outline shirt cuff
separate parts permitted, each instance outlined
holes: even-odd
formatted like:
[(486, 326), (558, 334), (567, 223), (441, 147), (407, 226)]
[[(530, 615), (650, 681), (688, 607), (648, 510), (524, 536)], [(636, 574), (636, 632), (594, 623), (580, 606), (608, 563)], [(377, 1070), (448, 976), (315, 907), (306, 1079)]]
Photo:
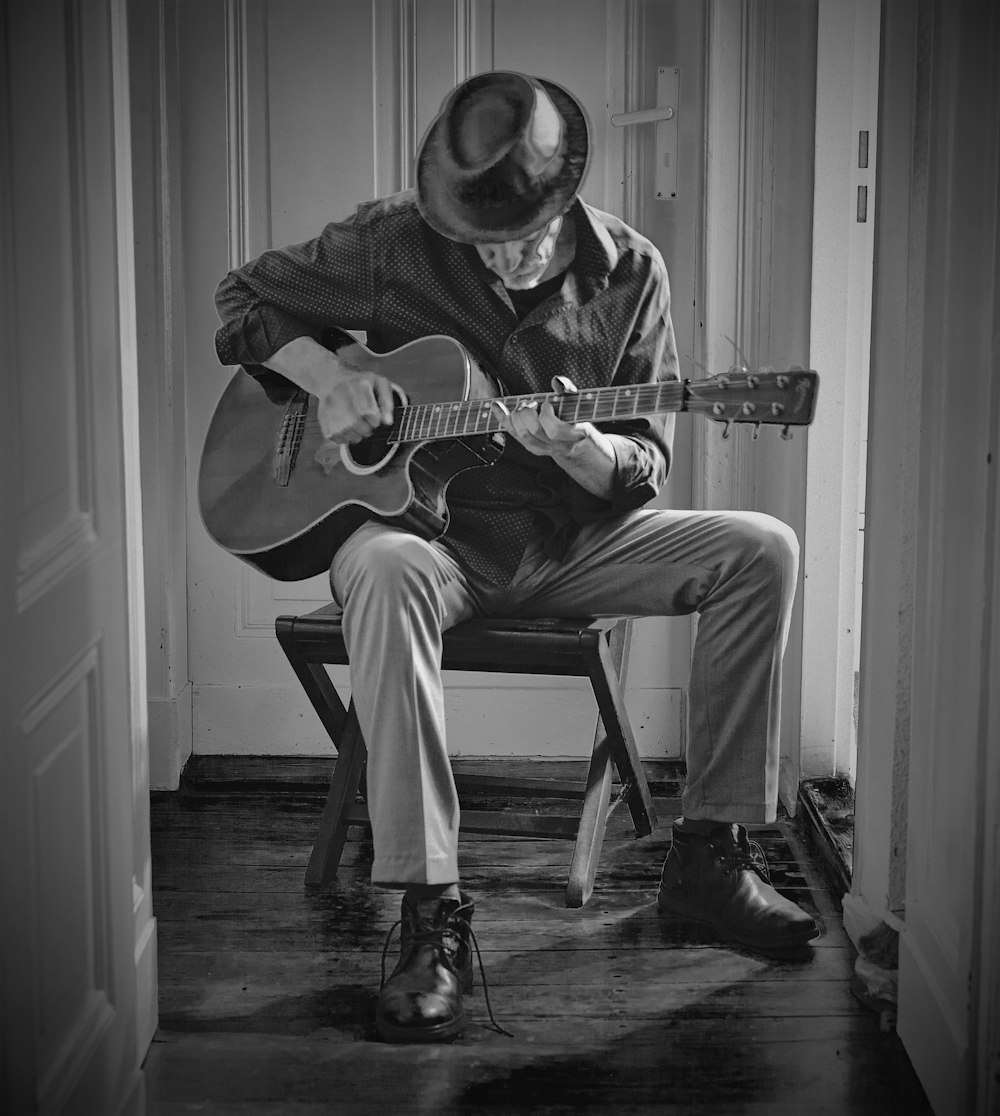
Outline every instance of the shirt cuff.
[(663, 451), (651, 441), (639, 436), (608, 433), (615, 454), (616, 466), (610, 502), (610, 514), (617, 515), (633, 510), (644, 505), (657, 495), (666, 478), (667, 464)]

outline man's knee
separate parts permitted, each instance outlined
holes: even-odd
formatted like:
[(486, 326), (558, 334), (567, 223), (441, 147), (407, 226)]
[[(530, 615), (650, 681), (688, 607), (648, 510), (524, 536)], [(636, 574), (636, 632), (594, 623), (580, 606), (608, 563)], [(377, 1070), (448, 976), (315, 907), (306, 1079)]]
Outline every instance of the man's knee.
[(751, 513), (734, 519), (732, 526), (734, 558), (738, 566), (754, 574), (761, 582), (777, 586), (793, 584), (797, 576), (799, 556), (799, 542), (793, 529), (781, 520), (763, 513)]
[(376, 534), (352, 545), (352, 539), (347, 542), (345, 553), (335, 560), (330, 576), (335, 596), (345, 608), (347, 600), (361, 591), (374, 591), (384, 600), (405, 595), (409, 599), (432, 592), (439, 579), (437, 565), (432, 549), (426, 541), (406, 532), (399, 531)]

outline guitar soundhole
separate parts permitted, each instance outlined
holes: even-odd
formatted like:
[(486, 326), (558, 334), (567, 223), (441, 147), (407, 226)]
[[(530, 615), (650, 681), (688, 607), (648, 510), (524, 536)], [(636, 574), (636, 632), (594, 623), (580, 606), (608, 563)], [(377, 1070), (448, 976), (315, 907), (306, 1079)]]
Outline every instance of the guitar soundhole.
[(348, 454), (354, 463), (366, 471), (379, 467), (391, 456), (395, 449), (395, 445), (389, 443), (388, 439), (392, 428), (387, 425), (379, 428), (368, 438), (358, 443), (353, 444), (348, 447)]
[[(347, 460), (345, 464), (349, 471), (362, 475), (368, 475), (377, 472), (389, 462), (400, 444), (389, 440), (395, 428), (393, 425), (383, 425), (376, 429), (370, 437), (360, 442), (345, 447)], [(405, 406), (407, 402), (405, 395), (398, 389), (394, 391), (394, 406), (398, 417), (399, 409)]]

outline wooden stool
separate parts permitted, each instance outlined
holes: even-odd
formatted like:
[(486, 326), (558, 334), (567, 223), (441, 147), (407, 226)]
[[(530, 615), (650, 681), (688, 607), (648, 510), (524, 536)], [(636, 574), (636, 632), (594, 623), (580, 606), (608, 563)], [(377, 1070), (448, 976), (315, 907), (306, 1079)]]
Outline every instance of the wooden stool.
[[(557, 817), (501, 811), (461, 810), (461, 827), (463, 831), (576, 840), (565, 900), (570, 907), (582, 907), (592, 892), (608, 816), (622, 801), (628, 806), (637, 837), (650, 834), (658, 823), (624, 704), (623, 694), (631, 620), (578, 618), (517, 620), (472, 619), (444, 632), (442, 666), (446, 669), (590, 677), (599, 711), (586, 785), (563, 780), (457, 775), (459, 793), (467, 789), (584, 800), (579, 817)], [(292, 667), (339, 753), (306, 876), (306, 886), (321, 886), (334, 881), (350, 825), (368, 825), (368, 810), (360, 796), (367, 754), (352, 701), (346, 710), (325, 668), (349, 663), (338, 611), (330, 605), (305, 615), (277, 617), (276, 635)], [(620, 792), (611, 800), (614, 767), (619, 773)]]

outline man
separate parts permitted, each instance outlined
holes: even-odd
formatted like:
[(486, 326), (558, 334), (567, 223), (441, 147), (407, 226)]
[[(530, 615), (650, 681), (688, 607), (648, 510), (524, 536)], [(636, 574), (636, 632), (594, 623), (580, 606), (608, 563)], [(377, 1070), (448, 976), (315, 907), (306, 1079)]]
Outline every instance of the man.
[[(330, 575), (350, 654), (353, 695), (369, 752), (368, 801), (374, 840), (373, 883), (403, 890), (401, 959), (379, 995), (376, 1026), (387, 1041), (437, 1041), (455, 1036), (463, 1024), (462, 994), (471, 980), (471, 900), (460, 891), (457, 852), (459, 810), (446, 748), (440, 664), (442, 630), (473, 615), (700, 615), (692, 666), (687, 784), (657, 898), (662, 911), (705, 921), (736, 943), (767, 949), (801, 945), (819, 932), (810, 916), (780, 896), (756, 872), (744, 824), (775, 819), (780, 666), (796, 579), (798, 545), (790, 528), (763, 514), (640, 510), (664, 484), (670, 460), (674, 416), (600, 424), (563, 422), (548, 404), (506, 414), (507, 446), (496, 465), (459, 474), (447, 490), (451, 521), (443, 538), (430, 542), (373, 519), (352, 534), (334, 557)], [(295, 384), (316, 396), (322, 433), (332, 443), (357, 443), (393, 418), (393, 385), (374, 371), (353, 368), (318, 342), (326, 328), (366, 330), (368, 346), (381, 353), (431, 333), (451, 335), (514, 394), (678, 379), (666, 270), (657, 249), (628, 227), (577, 198), (590, 153), (586, 115), (577, 100), (554, 82), (496, 71), (472, 78), (451, 92), (419, 148), (416, 190), (361, 206), (349, 220), (328, 225), (314, 241), (271, 252), (229, 275), (219, 287), (217, 353), (225, 364), (243, 364), (270, 393)]]

